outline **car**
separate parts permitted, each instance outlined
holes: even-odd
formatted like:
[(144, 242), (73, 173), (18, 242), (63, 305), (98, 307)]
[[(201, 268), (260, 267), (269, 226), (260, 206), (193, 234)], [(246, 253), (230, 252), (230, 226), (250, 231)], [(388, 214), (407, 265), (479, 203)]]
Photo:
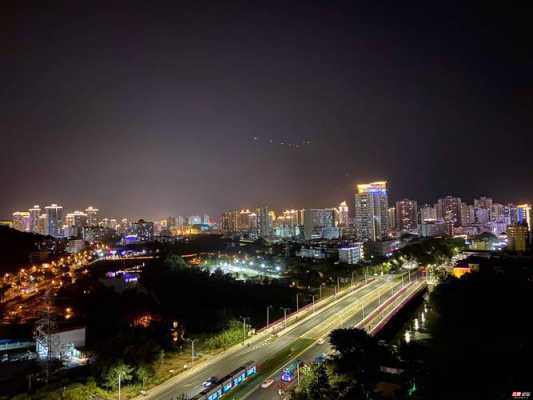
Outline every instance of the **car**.
[(274, 380), (273, 378), (270, 378), (266, 380), (261, 384), (262, 389), (263, 388), (267, 388), (273, 384)]
[(325, 339), (323, 338), (319, 338), (317, 342), (319, 344), (323, 344), (325, 343)]
[(206, 388), (210, 386), (217, 381), (217, 378), (214, 376), (212, 376), (202, 383), (202, 385), (205, 389)]

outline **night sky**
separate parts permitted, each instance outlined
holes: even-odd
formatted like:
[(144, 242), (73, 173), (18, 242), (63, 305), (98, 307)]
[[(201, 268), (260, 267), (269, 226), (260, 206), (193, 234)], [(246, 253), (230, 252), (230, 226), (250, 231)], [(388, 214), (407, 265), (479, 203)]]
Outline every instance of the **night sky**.
[(396, 6), (357, 7), (353, 2), (261, 2), (186, 2), (132, 2), (98, 8), (93, 2), (46, 2), (38, 1), (2, 10), (0, 113), (0, 217), (8, 217), (13, 210), (57, 202), (69, 209), (80, 209), (92, 204), (108, 216), (155, 217), (204, 213), (215, 216), (225, 209), (263, 205), (279, 208), (324, 207), (348, 200), (351, 207), (355, 183), (387, 178), (392, 201), (404, 196), (426, 202), (451, 193), (466, 199), (485, 194), (502, 201), (533, 201), (533, 59), (530, 10), (474, 5), (467, 9), (450, 8), (448, 2), (393, 2)]

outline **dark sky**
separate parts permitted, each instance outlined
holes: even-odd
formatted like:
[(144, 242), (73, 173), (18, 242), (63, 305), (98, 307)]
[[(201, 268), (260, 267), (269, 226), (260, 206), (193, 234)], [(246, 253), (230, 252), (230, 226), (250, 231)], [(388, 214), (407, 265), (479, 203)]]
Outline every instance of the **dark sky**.
[(0, 113), (0, 217), (38, 203), (60, 202), (68, 209), (84, 208), (91, 203), (110, 216), (143, 216), (154, 218), (169, 214), (218, 213), (225, 209), (265, 204), (275, 207), (333, 206), (346, 199), (351, 204), (354, 184), (370, 180), (388, 179), (392, 201), (406, 196), (424, 202), (449, 193), (468, 199), (484, 193), (502, 201), (533, 200), (533, 58), (530, 10), (471, 4), (470, 8), (452, 8), (448, 2), (390, 2), (396, 6), (359, 7), (352, 2), (263, 2), (208, 2), (168, 3), (146, 1), (98, 8), (95, 2), (35, 2), (2, 9)]

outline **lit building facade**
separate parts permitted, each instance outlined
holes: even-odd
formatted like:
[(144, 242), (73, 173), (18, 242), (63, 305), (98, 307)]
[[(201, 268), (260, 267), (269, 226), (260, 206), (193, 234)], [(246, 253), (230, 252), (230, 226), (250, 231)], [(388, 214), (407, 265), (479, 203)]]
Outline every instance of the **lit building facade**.
[(63, 217), (63, 207), (56, 204), (51, 204), (50, 206), (46, 206), (45, 209), (47, 217), (47, 234), (56, 237), (62, 237)]
[(397, 229), (403, 232), (414, 232), (418, 230), (417, 215), (418, 210), (417, 207), (417, 202), (414, 200), (404, 199), (396, 202), (396, 221)]
[(508, 226), (507, 230), (508, 242), (508, 248), (513, 251), (521, 252), (525, 252), (527, 250), (528, 238), (529, 233), (527, 225), (523, 224), (516, 224)]
[(17, 211), (12, 214), (12, 228), (16, 229), (23, 232), (29, 232), (30, 230), (30, 212), (18, 211)]
[(364, 257), (364, 245), (361, 241), (356, 243), (353, 243), (348, 247), (339, 248), (338, 251), (339, 256), (339, 260), (341, 263), (352, 264), (357, 264), (362, 261), (363, 261)]
[(453, 225), (453, 227), (457, 227), (461, 225), (461, 199), (457, 197), (447, 196), (446, 197), (438, 200), (437, 205), (437, 219), (441, 219)]
[(306, 209), (304, 212), (304, 239), (309, 240), (316, 238), (320, 238), (331, 235), (331, 228), (335, 228), (335, 209), (329, 208), (324, 209)]
[(355, 195), (355, 204), (354, 208), (355, 214), (355, 224), (357, 235), (360, 241), (371, 240), (373, 241), (382, 239), (386, 236), (388, 228), (388, 206), (387, 181), (379, 181), (366, 184), (357, 185), (357, 192)]
[(337, 209), (337, 213), (336, 220), (337, 225), (341, 227), (347, 227), (349, 224), (349, 209), (345, 200), (341, 202)]
[(531, 222), (531, 205), (529, 204), (522, 204), (516, 206), (516, 212), (517, 216), (516, 219), (518, 224), (527, 224), (529, 231), (533, 230), (532, 229)]
[(39, 205), (34, 205), (33, 207), (29, 209), (30, 218), (29, 219), (29, 228), (31, 232), (38, 233), (39, 231), (38, 227), (39, 225), (39, 218), (41, 214), (41, 209)]
[(87, 224), (90, 226), (97, 226), (99, 221), (98, 220), (98, 214), (99, 210), (91, 206), (90, 206), (85, 210), (85, 214), (87, 215)]

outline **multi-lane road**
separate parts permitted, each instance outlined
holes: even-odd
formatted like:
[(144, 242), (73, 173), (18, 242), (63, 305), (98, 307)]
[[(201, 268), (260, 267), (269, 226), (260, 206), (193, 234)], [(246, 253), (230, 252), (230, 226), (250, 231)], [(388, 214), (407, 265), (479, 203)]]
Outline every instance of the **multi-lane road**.
[[(264, 333), (248, 340), (246, 344), (237, 346), (198, 365), (192, 370), (184, 372), (155, 387), (146, 393), (144, 397), (156, 400), (173, 400), (183, 395), (192, 396), (201, 390), (203, 382), (212, 376), (221, 377), (250, 360), (256, 361), (260, 369), (262, 363), (268, 360), (300, 339), (308, 339), (310, 346), (302, 350), (301, 355), (294, 354), (305, 361), (313, 359), (317, 355), (330, 349), (327, 341), (322, 344), (318, 344), (318, 339), (325, 337), (330, 331), (340, 326), (353, 326), (373, 309), (383, 302), (393, 293), (398, 291), (402, 283), (391, 277), (382, 277), (374, 280), (355, 290), (339, 295), (337, 299), (322, 307), (314, 312), (310, 311), (298, 321), (281, 331), (275, 337)], [(250, 392), (245, 396), (256, 399), (271, 399), (277, 395), (277, 384), (265, 389), (260, 388), (260, 381), (254, 387), (250, 387)]]

